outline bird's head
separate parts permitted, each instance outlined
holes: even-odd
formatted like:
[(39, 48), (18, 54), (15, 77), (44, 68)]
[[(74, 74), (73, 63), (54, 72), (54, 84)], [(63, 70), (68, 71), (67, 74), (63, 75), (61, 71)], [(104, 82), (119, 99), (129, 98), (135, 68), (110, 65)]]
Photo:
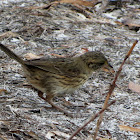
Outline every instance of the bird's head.
[(83, 61), (90, 70), (95, 71), (99, 69), (103, 69), (104, 71), (113, 73), (114, 72), (113, 67), (109, 64), (107, 60), (103, 54), (104, 53), (102, 53), (98, 51), (89, 51), (91, 52), (86, 52), (86, 53), (80, 56)]

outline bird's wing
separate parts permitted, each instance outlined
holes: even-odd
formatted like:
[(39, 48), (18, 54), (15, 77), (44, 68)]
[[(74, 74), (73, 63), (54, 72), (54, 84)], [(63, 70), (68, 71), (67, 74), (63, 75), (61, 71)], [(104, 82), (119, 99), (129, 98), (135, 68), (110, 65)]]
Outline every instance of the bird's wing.
[(44, 58), (40, 58), (42, 59), (38, 59), (30, 60), (26, 61), (26, 65), (30, 65), (38, 68), (47, 72), (50, 72), (56, 74), (63, 75), (68, 77), (72, 77), (76, 76), (80, 74), (80, 68), (76, 62), (75, 62), (73, 58), (46, 58), (48, 59)]

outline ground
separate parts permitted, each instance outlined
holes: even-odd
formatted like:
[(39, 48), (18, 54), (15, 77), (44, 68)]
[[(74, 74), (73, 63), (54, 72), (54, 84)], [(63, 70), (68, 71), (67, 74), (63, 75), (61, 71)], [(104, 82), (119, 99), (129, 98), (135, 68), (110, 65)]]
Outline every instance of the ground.
[[(26, 1), (22, 0), (16, 1), (6, 1), (2, 0), (0, 3), (0, 39), (1, 43), (7, 46), (17, 54), (25, 59), (32, 54), (40, 57), (44, 56), (55, 57), (74, 57), (84, 53), (88, 50), (93, 51), (98, 50), (104, 53), (113, 67), (115, 71), (117, 71), (125, 56), (135, 40), (140, 40), (140, 25), (139, 21), (140, 17), (140, 9), (138, 0), (124, 2), (121, 7), (114, 9), (114, 5), (109, 5), (103, 10), (99, 10), (101, 3), (98, 4), (94, 7), (80, 7), (78, 8), (72, 4), (65, 3), (52, 6), (48, 8), (39, 8), (50, 3), (52, 1), (44, 0), (38, 0), (34, 1), (30, 0)], [(94, 72), (91, 78), (78, 90), (71, 95), (67, 95), (55, 99), (55, 103), (74, 114), (74, 118), (71, 118), (54, 109), (50, 108), (50, 105), (37, 96), (37, 92), (28, 86), (21, 67), (16, 61), (10, 59), (4, 52), (0, 51), (0, 110), (0, 139), (5, 140), (35, 139), (39, 140), (54, 139), (61, 140), (66, 139), (78, 128), (89, 119), (91, 115), (101, 110), (110, 84), (114, 77), (112, 74), (101, 72)], [(119, 126), (121, 125), (133, 127), (139, 126), (140, 120), (140, 93), (134, 91), (135, 89), (129, 87), (132, 83), (140, 86), (140, 42), (138, 42), (131, 55), (126, 62), (118, 79), (116, 85), (116, 87), (109, 101), (116, 100), (116, 103), (111, 106), (105, 111), (104, 118), (98, 133), (98, 139), (105, 138), (116, 140), (140, 140), (140, 134), (135, 132), (120, 130)], [(96, 127), (97, 119), (83, 129), (74, 139), (79, 140), (91, 140)]]

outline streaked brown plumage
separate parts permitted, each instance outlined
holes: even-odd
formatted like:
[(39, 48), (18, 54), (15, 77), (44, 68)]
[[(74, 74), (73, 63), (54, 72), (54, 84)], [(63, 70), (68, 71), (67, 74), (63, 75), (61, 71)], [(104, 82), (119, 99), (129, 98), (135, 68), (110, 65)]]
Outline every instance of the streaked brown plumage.
[[(109, 72), (113, 70), (111, 65), (110, 65), (105, 57), (101, 52), (97, 51), (86, 52), (86, 53), (80, 56), (71, 58), (43, 58), (25, 61), (23, 60), (4, 45), (0, 44), (0, 49), (4, 51), (7, 55), (14, 59), (22, 65), (25, 75), (28, 81), (32, 86), (38, 90), (39, 90), (38, 95), (54, 107), (67, 114), (68, 114), (65, 110), (55, 105), (52, 101), (53, 97), (58, 96), (62, 96), (65, 94), (69, 94), (73, 92), (85, 83), (91, 75), (93, 71), (99, 70), (100, 68), (104, 68), (109, 70)], [(46, 97), (44, 98), (42, 93), (46, 93)]]

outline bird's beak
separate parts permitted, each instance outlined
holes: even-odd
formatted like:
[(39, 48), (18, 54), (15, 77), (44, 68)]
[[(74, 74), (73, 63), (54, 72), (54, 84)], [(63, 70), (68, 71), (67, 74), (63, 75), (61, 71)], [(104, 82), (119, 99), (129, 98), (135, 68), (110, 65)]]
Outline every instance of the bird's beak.
[(103, 67), (103, 69), (102, 67), (103, 71), (108, 72), (114, 74), (112, 73), (116, 73), (115, 72), (112, 66), (108, 63), (106, 63)]

